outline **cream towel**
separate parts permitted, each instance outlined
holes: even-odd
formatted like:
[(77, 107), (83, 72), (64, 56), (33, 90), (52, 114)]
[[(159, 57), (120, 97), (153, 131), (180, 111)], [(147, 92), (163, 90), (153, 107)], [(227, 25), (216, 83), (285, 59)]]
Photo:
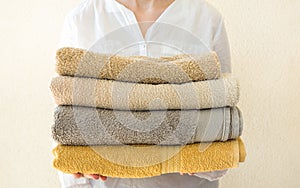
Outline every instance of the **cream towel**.
[(143, 84), (106, 80), (87, 78), (83, 78), (63, 76), (52, 78), (51, 86), (50, 86), (57, 105), (74, 105), (95, 107), (124, 110), (151, 110), (174, 109), (201, 109), (222, 107), (229, 106), (234, 106), (237, 104), (239, 97), (239, 85), (237, 80), (228, 76), (220, 78), (222, 79), (186, 83), (182, 84), (159, 84), (155, 85), (149, 84)]
[(52, 127), (52, 136), (58, 143), (66, 145), (109, 145), (132, 144), (176, 145), (183, 145), (189, 143), (201, 142), (222, 141), (236, 138), (241, 135), (243, 125), (241, 112), (237, 107), (225, 108), (219, 108), (204, 110), (181, 110), (149, 111), (121, 111), (95, 108), (71, 106), (58, 106), (55, 111), (54, 118), (55, 123)]
[(179, 172), (187, 173), (213, 171), (238, 167), (239, 162), (244, 162), (246, 154), (244, 146), (242, 141), (239, 137), (239, 139), (222, 142), (215, 142), (208, 146), (201, 146), (201, 144), (191, 144), (184, 146), (147, 146), (143, 145), (127, 146), (97, 146), (93, 147), (85, 146), (66, 146), (58, 145), (53, 151), (55, 158), (52, 165), (57, 169), (66, 173), (76, 173), (78, 172), (86, 174), (99, 174), (110, 177), (131, 178), (141, 178), (162, 175), (160, 174)]
[(199, 81), (213, 79), (218, 79), (220, 76), (220, 63), (217, 54), (213, 52), (200, 55), (185, 54), (181, 54), (173, 56), (168, 56), (157, 58), (142, 56), (122, 56), (110, 54), (100, 54), (81, 49), (66, 47), (58, 50), (56, 56), (57, 63), (56, 64), (56, 70), (58, 74), (67, 76), (90, 77), (123, 81), (146, 83), (181, 83), (193, 81)]

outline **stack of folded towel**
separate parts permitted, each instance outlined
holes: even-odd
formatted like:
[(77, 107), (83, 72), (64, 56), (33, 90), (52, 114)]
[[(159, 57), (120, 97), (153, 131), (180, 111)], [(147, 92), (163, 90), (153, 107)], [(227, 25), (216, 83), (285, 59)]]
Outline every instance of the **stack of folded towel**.
[(242, 133), (243, 125), (241, 110), (236, 106), (239, 99), (239, 88), (238, 81), (230, 76), (223, 75), (220, 71), (220, 64), (217, 54), (213, 52), (199, 55), (183, 54), (156, 58), (143, 56), (123, 56), (97, 53), (81, 49), (65, 47), (58, 50), (56, 56), (57, 61), (56, 70), (59, 76), (52, 79), (50, 87), (57, 105), (54, 115), (54, 123), (52, 127), (52, 137), (58, 144), (53, 150), (54, 157), (53, 166), (66, 173), (99, 174), (110, 177), (141, 178), (176, 172), (190, 173), (220, 170), (237, 167), (239, 163), (244, 161), (246, 155), (244, 145), (240, 137)]

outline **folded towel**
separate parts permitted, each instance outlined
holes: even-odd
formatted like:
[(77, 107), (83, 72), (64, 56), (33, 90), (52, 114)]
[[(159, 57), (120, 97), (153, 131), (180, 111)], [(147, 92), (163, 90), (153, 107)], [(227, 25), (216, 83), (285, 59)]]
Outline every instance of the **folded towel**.
[(158, 85), (123, 82), (88, 78), (83, 78), (64, 76), (59, 76), (52, 79), (51, 85), (50, 87), (56, 102), (59, 105), (74, 105), (96, 107), (111, 109), (126, 110), (151, 110), (174, 109), (201, 109), (222, 107), (229, 106), (234, 106), (237, 104), (239, 97), (239, 88), (238, 81), (230, 76), (222, 77), (222, 79), (186, 83), (182, 84), (156, 84)]
[(66, 47), (58, 50), (56, 56), (57, 61), (56, 66), (56, 70), (58, 74), (67, 76), (90, 77), (123, 81), (145, 83), (181, 83), (193, 81), (199, 81), (212, 79), (216, 79), (220, 77), (220, 65), (218, 57), (215, 52), (206, 53), (201, 55), (187, 54), (181, 54), (173, 56), (165, 56), (157, 58), (142, 56), (122, 56), (111, 54), (101, 54), (81, 49)]
[(154, 111), (121, 111), (95, 108), (72, 106), (58, 106), (55, 111), (54, 116), (54, 123), (52, 127), (52, 136), (54, 140), (63, 145), (109, 145), (132, 144), (178, 145), (183, 145), (189, 143), (201, 142), (224, 141), (236, 138), (240, 136), (242, 132), (242, 120), (241, 113), (238, 107), (224, 108), (219, 108), (204, 110), (176, 110)]
[(181, 146), (147, 146), (143, 145), (127, 146), (96, 146), (92, 147), (86, 146), (68, 146), (58, 145), (53, 150), (54, 157), (53, 166), (57, 169), (66, 173), (70, 173), (99, 174), (110, 177), (131, 178), (139, 178), (155, 176), (167, 173), (181, 172), (185, 173), (202, 172), (220, 170), (237, 167), (239, 163), (244, 161), (246, 155), (244, 146), (242, 141), (239, 137), (238, 139), (222, 142), (213, 142), (202, 150), (200, 143)]

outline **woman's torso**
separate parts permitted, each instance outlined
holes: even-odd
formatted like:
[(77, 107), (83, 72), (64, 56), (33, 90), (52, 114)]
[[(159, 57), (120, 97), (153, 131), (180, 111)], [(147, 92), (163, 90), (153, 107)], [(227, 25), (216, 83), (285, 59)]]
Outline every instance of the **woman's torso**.
[[(171, 4), (166, 9), (148, 29), (144, 37), (133, 12), (121, 4), (113, 0), (85, 0), (67, 16), (67, 21), (71, 23), (73, 29), (63, 34), (60, 47), (65, 47), (65, 46), (81, 48), (102, 53), (116, 53), (120, 55), (144, 55), (156, 57), (160, 56), (175, 55), (181, 53), (203, 53), (213, 50), (213, 45), (212, 40), (221, 18), (220, 14), (203, 0), (176, 0)], [(116, 187), (129, 188), (161, 187), (165, 188), (186, 187), (204, 187), (217, 187), (218, 182), (210, 182), (197, 176), (181, 175), (178, 173), (173, 173), (155, 177), (138, 179), (108, 178), (105, 182), (90, 180), (94, 187)]]

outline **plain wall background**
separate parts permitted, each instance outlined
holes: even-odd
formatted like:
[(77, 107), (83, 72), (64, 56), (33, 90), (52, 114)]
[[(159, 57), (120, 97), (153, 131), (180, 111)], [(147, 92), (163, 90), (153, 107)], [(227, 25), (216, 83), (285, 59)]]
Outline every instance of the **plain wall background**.
[[(299, 187), (300, 169), (300, 109), (300, 41), (300, 0), (293, 0), (209, 0), (224, 16), (230, 42), (232, 55), (233, 73), (239, 78), (241, 86), (241, 97), (238, 105), (242, 110), (244, 116), (245, 126), (242, 138), (245, 142), (248, 155), (245, 163), (241, 164), (239, 168), (231, 170), (221, 181), (220, 188), (263, 188), (267, 187), (278, 188), (292, 188)], [(1, 109), (0, 118), (1, 129), (0, 134), (1, 147), (0, 160), (0, 187), (11, 188), (59, 188), (56, 172), (51, 166), (52, 155), (50, 151), (52, 144), (50, 134), (50, 127), (53, 121), (52, 116), (55, 105), (48, 86), (54, 73), (54, 57), (64, 17), (68, 11), (78, 4), (79, 0), (37, 0), (19, 1), (15, 0), (5, 1), (1, 0), (0, 17), (1, 66), (0, 73), (0, 105)]]

